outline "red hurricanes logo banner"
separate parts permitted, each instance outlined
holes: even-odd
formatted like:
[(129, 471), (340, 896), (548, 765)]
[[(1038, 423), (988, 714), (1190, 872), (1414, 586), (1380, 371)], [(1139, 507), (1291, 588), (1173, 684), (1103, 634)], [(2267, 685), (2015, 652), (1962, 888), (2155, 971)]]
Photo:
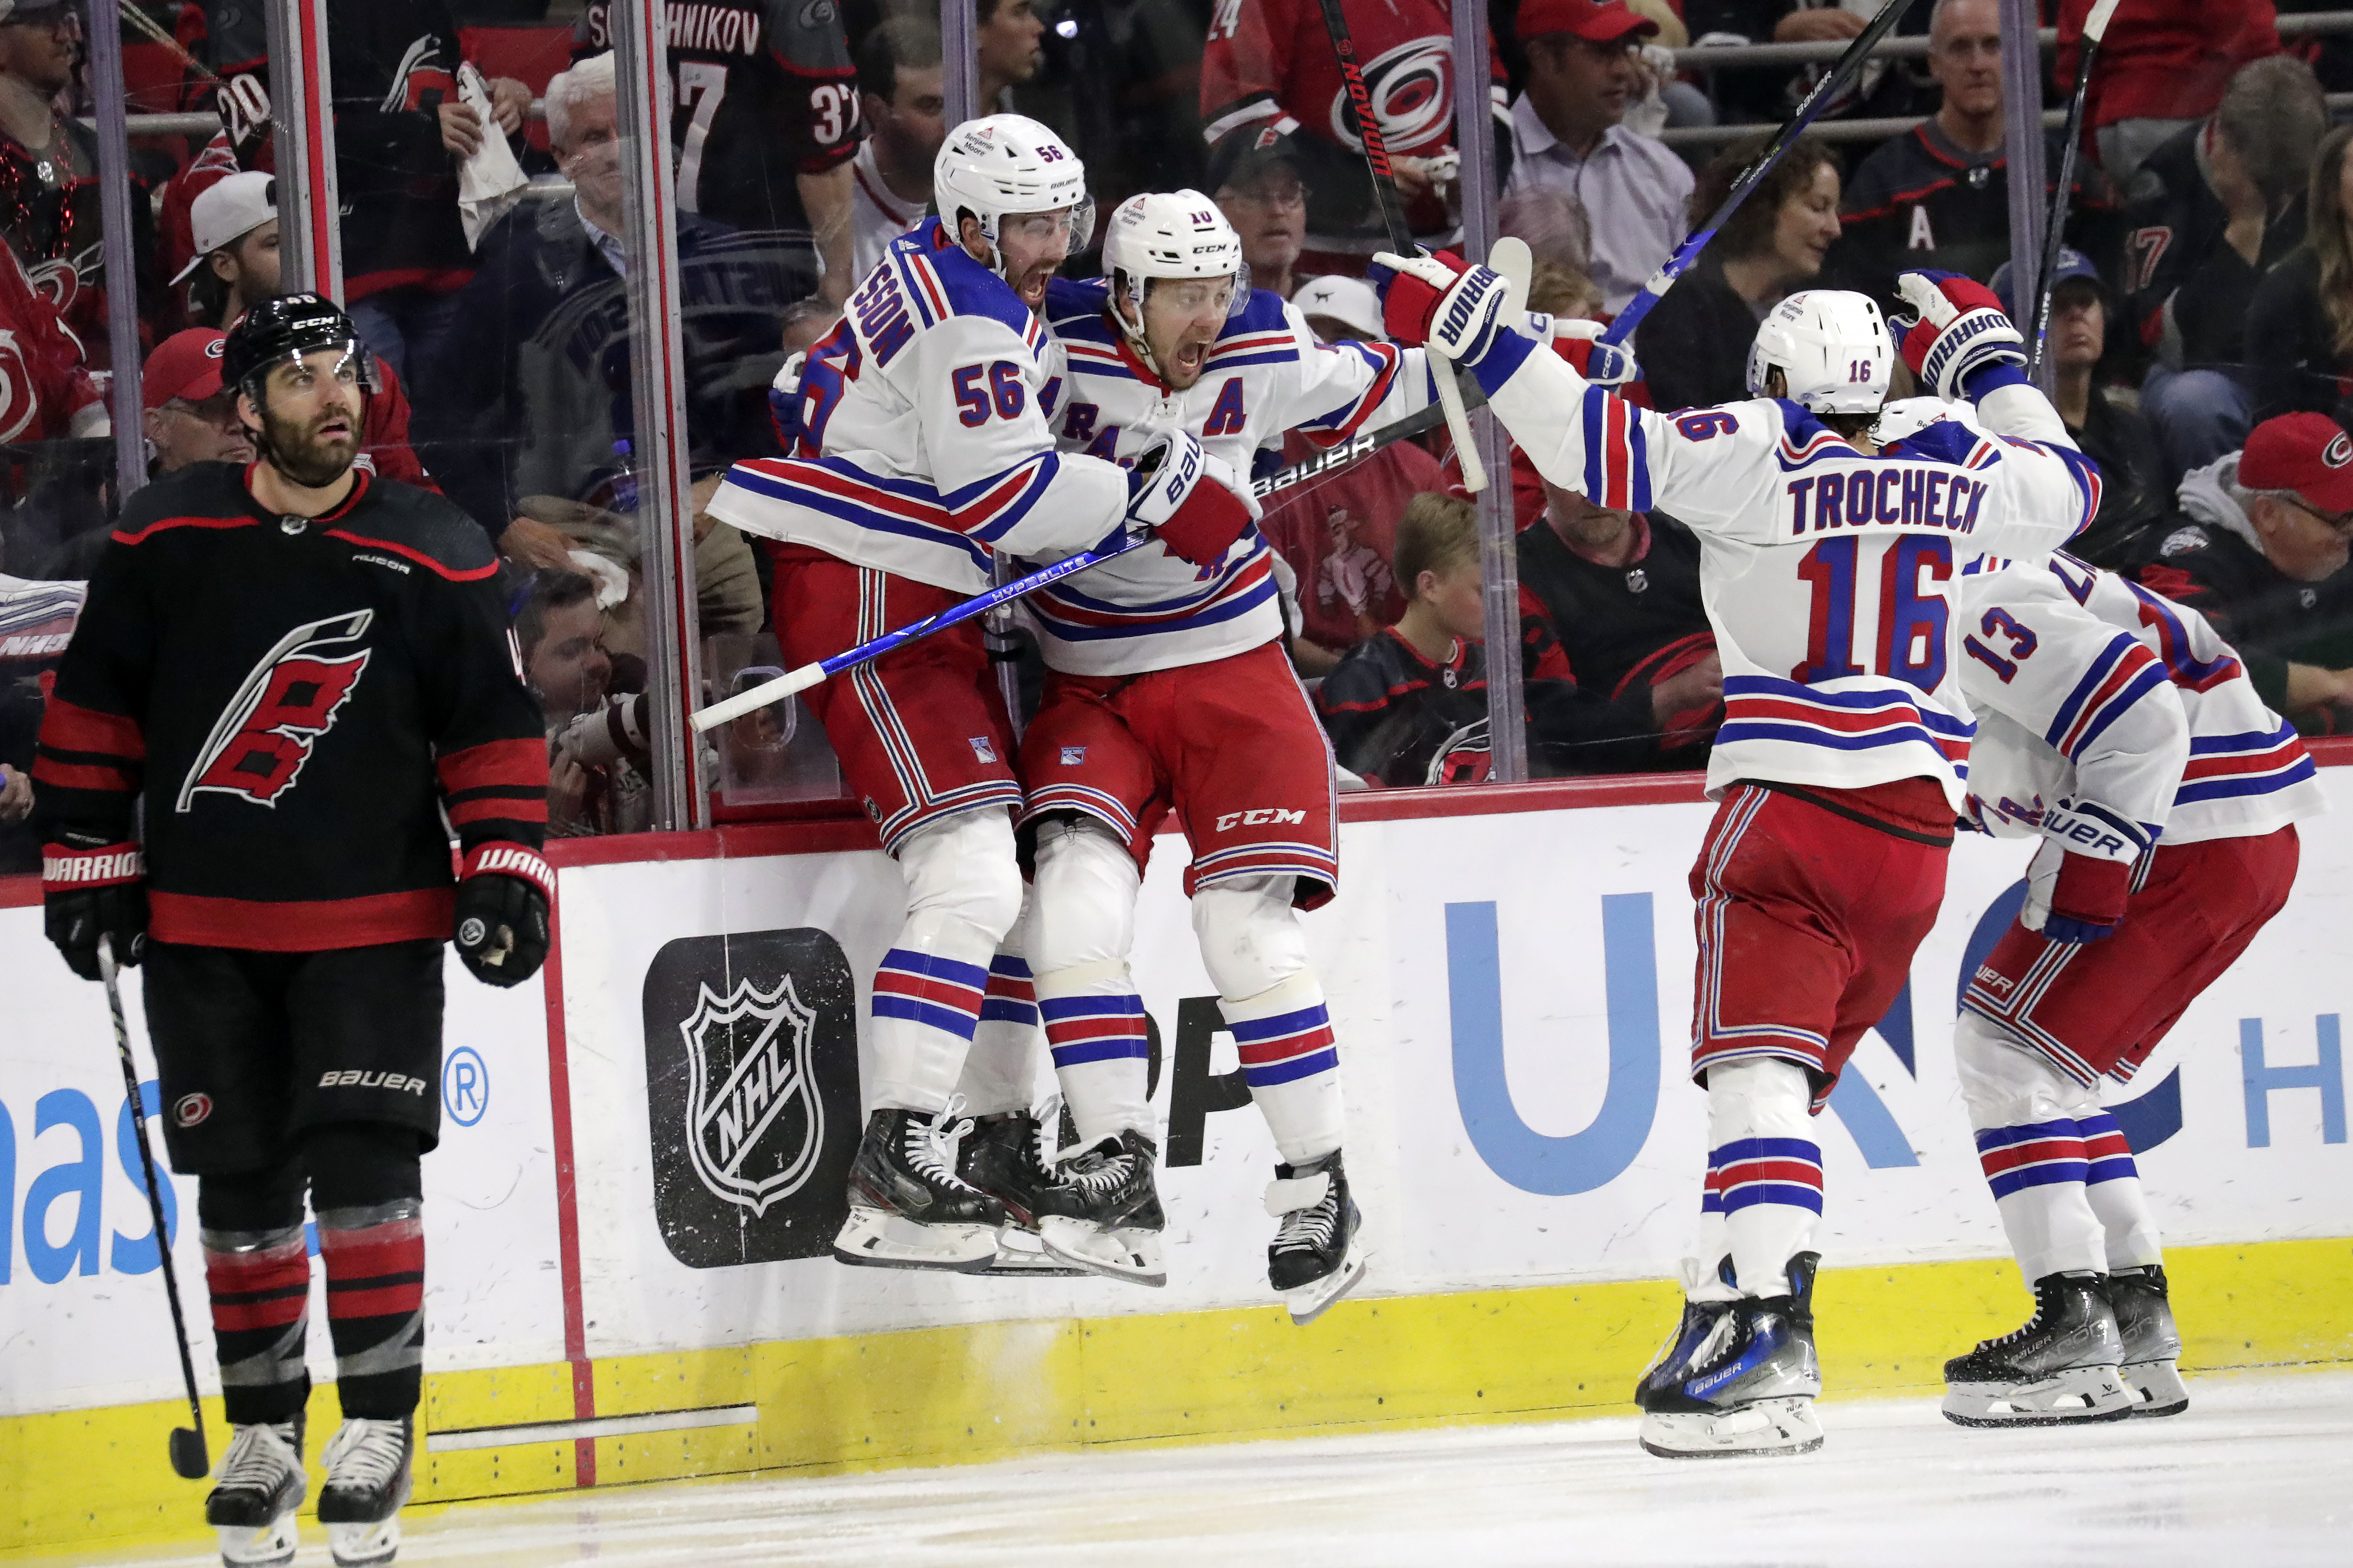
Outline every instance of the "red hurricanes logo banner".
[(362, 610), (302, 625), (287, 633), (253, 668), (224, 710), (182, 785), (175, 810), (187, 813), (196, 794), (217, 791), (269, 806), (295, 784), (318, 739), (327, 733), (359, 682), (374, 650), (356, 646), (373, 620), (373, 610)]

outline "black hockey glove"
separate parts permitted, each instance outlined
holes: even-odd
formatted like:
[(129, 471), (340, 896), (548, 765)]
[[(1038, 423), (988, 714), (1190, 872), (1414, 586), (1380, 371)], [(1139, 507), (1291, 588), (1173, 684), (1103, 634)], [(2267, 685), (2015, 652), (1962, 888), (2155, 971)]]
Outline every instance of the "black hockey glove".
[(127, 842), (83, 845), (69, 842), (44, 846), (42, 879), (46, 933), (75, 973), (85, 980), (99, 981), (98, 943), (102, 937), (110, 938), (119, 965), (137, 965), (142, 954), (149, 921), (141, 847)]
[(491, 842), (478, 846), (466, 858), (457, 895), (454, 939), (460, 959), (479, 981), (501, 989), (521, 984), (538, 972), (550, 948), (553, 870), (540, 855), (527, 847), (509, 842)]

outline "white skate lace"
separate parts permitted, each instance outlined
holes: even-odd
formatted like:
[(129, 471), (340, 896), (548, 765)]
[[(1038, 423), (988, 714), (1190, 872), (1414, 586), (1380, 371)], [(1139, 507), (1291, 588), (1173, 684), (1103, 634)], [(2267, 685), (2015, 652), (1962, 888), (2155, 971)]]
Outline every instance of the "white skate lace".
[(1272, 1245), (1275, 1250), (1326, 1249), (1334, 1243), (1338, 1212), (1336, 1194), (1327, 1194), (1326, 1197), (1314, 1205), (1289, 1212)]
[(941, 1112), (926, 1122), (911, 1116), (905, 1126), (902, 1152), (911, 1170), (930, 1183), (953, 1191), (978, 1192), (955, 1173), (954, 1145), (971, 1131), (974, 1124), (969, 1119), (957, 1120), (965, 1101), (962, 1096), (952, 1096)]
[(1132, 1153), (1124, 1149), (1115, 1153), (1106, 1153), (1098, 1146), (1076, 1156), (1070, 1167), (1069, 1184), (1089, 1197), (1101, 1196), (1115, 1191), (1129, 1180), (1133, 1173), (1134, 1159)]
[(268, 1424), (256, 1424), (237, 1426), (231, 1446), (226, 1454), (218, 1485), (223, 1489), (250, 1489), (267, 1492), (275, 1487), (288, 1468), (286, 1456), (265, 1438), (275, 1436), (283, 1443), (285, 1435)]
[(400, 1421), (353, 1419), (346, 1422), (331, 1444), (326, 1457), (329, 1487), (379, 1490), (388, 1486), (398, 1471), (406, 1451), (406, 1439)]

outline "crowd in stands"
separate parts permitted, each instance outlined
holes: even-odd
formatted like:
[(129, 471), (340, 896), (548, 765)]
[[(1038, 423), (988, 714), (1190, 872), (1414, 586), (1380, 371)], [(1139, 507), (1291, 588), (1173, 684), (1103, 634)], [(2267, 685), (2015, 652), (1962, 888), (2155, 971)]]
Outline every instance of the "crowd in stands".
[[(439, 489), (497, 541), (527, 679), (546, 708), (558, 833), (642, 827), (651, 805), (639, 492), (650, 461), (633, 388), (630, 279), (649, 259), (623, 188), (630, 151), (605, 0), (327, 0), (344, 299), (382, 369), (364, 448), (375, 475)], [(2119, 11), (2102, 51), (2051, 301), (2048, 352), (2057, 407), (2106, 479), (2099, 514), (2073, 549), (2212, 617), (2257, 668), (2269, 699), (2312, 731), (2353, 719), (2353, 170), (2327, 95), (2353, 88), (2353, 38), (2279, 32), (2305, 0), (2138, 0)], [(85, 20), (76, 0), (14, 0), (0, 32), (0, 591), (88, 578), (119, 500), (106, 388), (134, 381), (150, 477), (253, 452), (218, 366), (225, 331), (283, 286), (264, 8), (214, 0), (126, 0), (122, 41), (132, 114), (217, 112), (214, 133), (134, 132), (128, 278), (108, 273)], [(920, 0), (673, 0), (668, 8), (676, 331), (706, 680), (714, 695), (752, 684), (778, 661), (763, 554), (701, 510), (730, 463), (782, 450), (766, 394), (781, 366), (821, 340), (890, 240), (925, 215), (948, 93), (937, 5)], [(1532, 308), (1606, 320), (1717, 204), (1823, 67), (1694, 64), (1676, 52), (1756, 42), (1841, 44), (1861, 31), (1878, 0), (1490, 0), (1486, 59), (1458, 63), (1446, 0), (1344, 0), (1413, 232), (1435, 247), (1463, 225), (1460, 122), (1483, 127), (1500, 226), (1536, 253)], [(1317, 0), (974, 0), (978, 106), (1043, 119), (1082, 152), (1100, 214), (1139, 189), (1200, 189), (1240, 232), (1254, 287), (1283, 295), (1324, 342), (1379, 337), (1380, 306), (1363, 273), (1385, 233)], [(1989, 281), (2023, 323), (2035, 304), (2012, 293), (2000, 0), (1936, 0), (1904, 19), (1926, 54), (1875, 60), (1783, 160), (1640, 330), (1635, 400), (1663, 411), (1742, 398), (1756, 323), (1793, 290), (1859, 289), (1895, 313), (1898, 272), (1947, 268)], [(1283, 496), (1260, 525), (1283, 563), (1293, 654), (1353, 782), (1381, 788), (1480, 777), (1488, 764), (1480, 531), (1442, 431)], [(1511, 472), (1531, 771), (1557, 774), (1704, 766), (1722, 691), (1689, 530), (1667, 514), (1609, 510), (1546, 482), (1516, 455)], [(821, 739), (784, 704), (722, 731), (719, 784), (743, 805), (829, 789)], [(2044, 105), (2063, 104), (2090, 0), (2045, 0)], [(18, 807), (29, 729), (0, 722), (0, 858)], [(0, 640), (0, 717), (55, 657)], [(142, 363), (113, 363), (109, 302), (134, 300)], [(1873, 142), (1837, 133), (1840, 121), (1894, 115), (1917, 123)], [(1270, 463), (1316, 450), (1296, 432)]]

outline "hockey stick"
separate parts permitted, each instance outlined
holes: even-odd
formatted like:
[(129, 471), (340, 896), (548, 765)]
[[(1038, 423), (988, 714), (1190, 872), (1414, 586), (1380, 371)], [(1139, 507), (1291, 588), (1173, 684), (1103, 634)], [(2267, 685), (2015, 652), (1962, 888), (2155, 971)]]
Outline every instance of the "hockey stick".
[(168, 1442), (171, 1463), (176, 1473), (188, 1479), (201, 1479), (209, 1473), (209, 1460), (188, 1338), (162, 1204), (158, 1178), (148, 1140), (144, 1110), (123, 1008), (111, 937), (100, 936), (96, 952), (111, 1016), (114, 1035), (139, 1150), (158, 1255), (165, 1284), (194, 1428), (173, 1428)]
[(2055, 275), (2063, 244), (2063, 231), (2070, 205), (2071, 186), (2079, 149), (2094, 60), (2119, 0), (2097, 0), (2084, 22), (2076, 79), (2072, 90), (2056, 180), (2051, 196), (2038, 274), (2026, 372), (2029, 380), (2038, 383), (2047, 340)]
[[(1377, 205), (1393, 252), (1406, 258), (1419, 254), (1395, 181), (1393, 168), (1358, 63), (1340, 0), (1319, 0), (1323, 19), (1333, 46), (1371, 176)], [(1443, 372), (1433, 368), (1432, 380), (1461, 466), (1463, 489), (1474, 494), (1486, 489), (1487, 478), (1476, 453), (1461, 384), (1462, 374), (1431, 349), (1425, 352), (1446, 366)]]
[[(1910, 9), (1915, 0), (1889, 0), (1778, 129), (1758, 158), (1741, 174), (1705, 224), (1694, 231), (1646, 282), (1598, 341), (1615, 346), (1628, 342), (1643, 319), (1680, 277), (1694, 266), (1704, 248), (1829, 103), (1862, 68), (1870, 53)], [(1337, 1), (1324, 0), (1327, 10)]]

